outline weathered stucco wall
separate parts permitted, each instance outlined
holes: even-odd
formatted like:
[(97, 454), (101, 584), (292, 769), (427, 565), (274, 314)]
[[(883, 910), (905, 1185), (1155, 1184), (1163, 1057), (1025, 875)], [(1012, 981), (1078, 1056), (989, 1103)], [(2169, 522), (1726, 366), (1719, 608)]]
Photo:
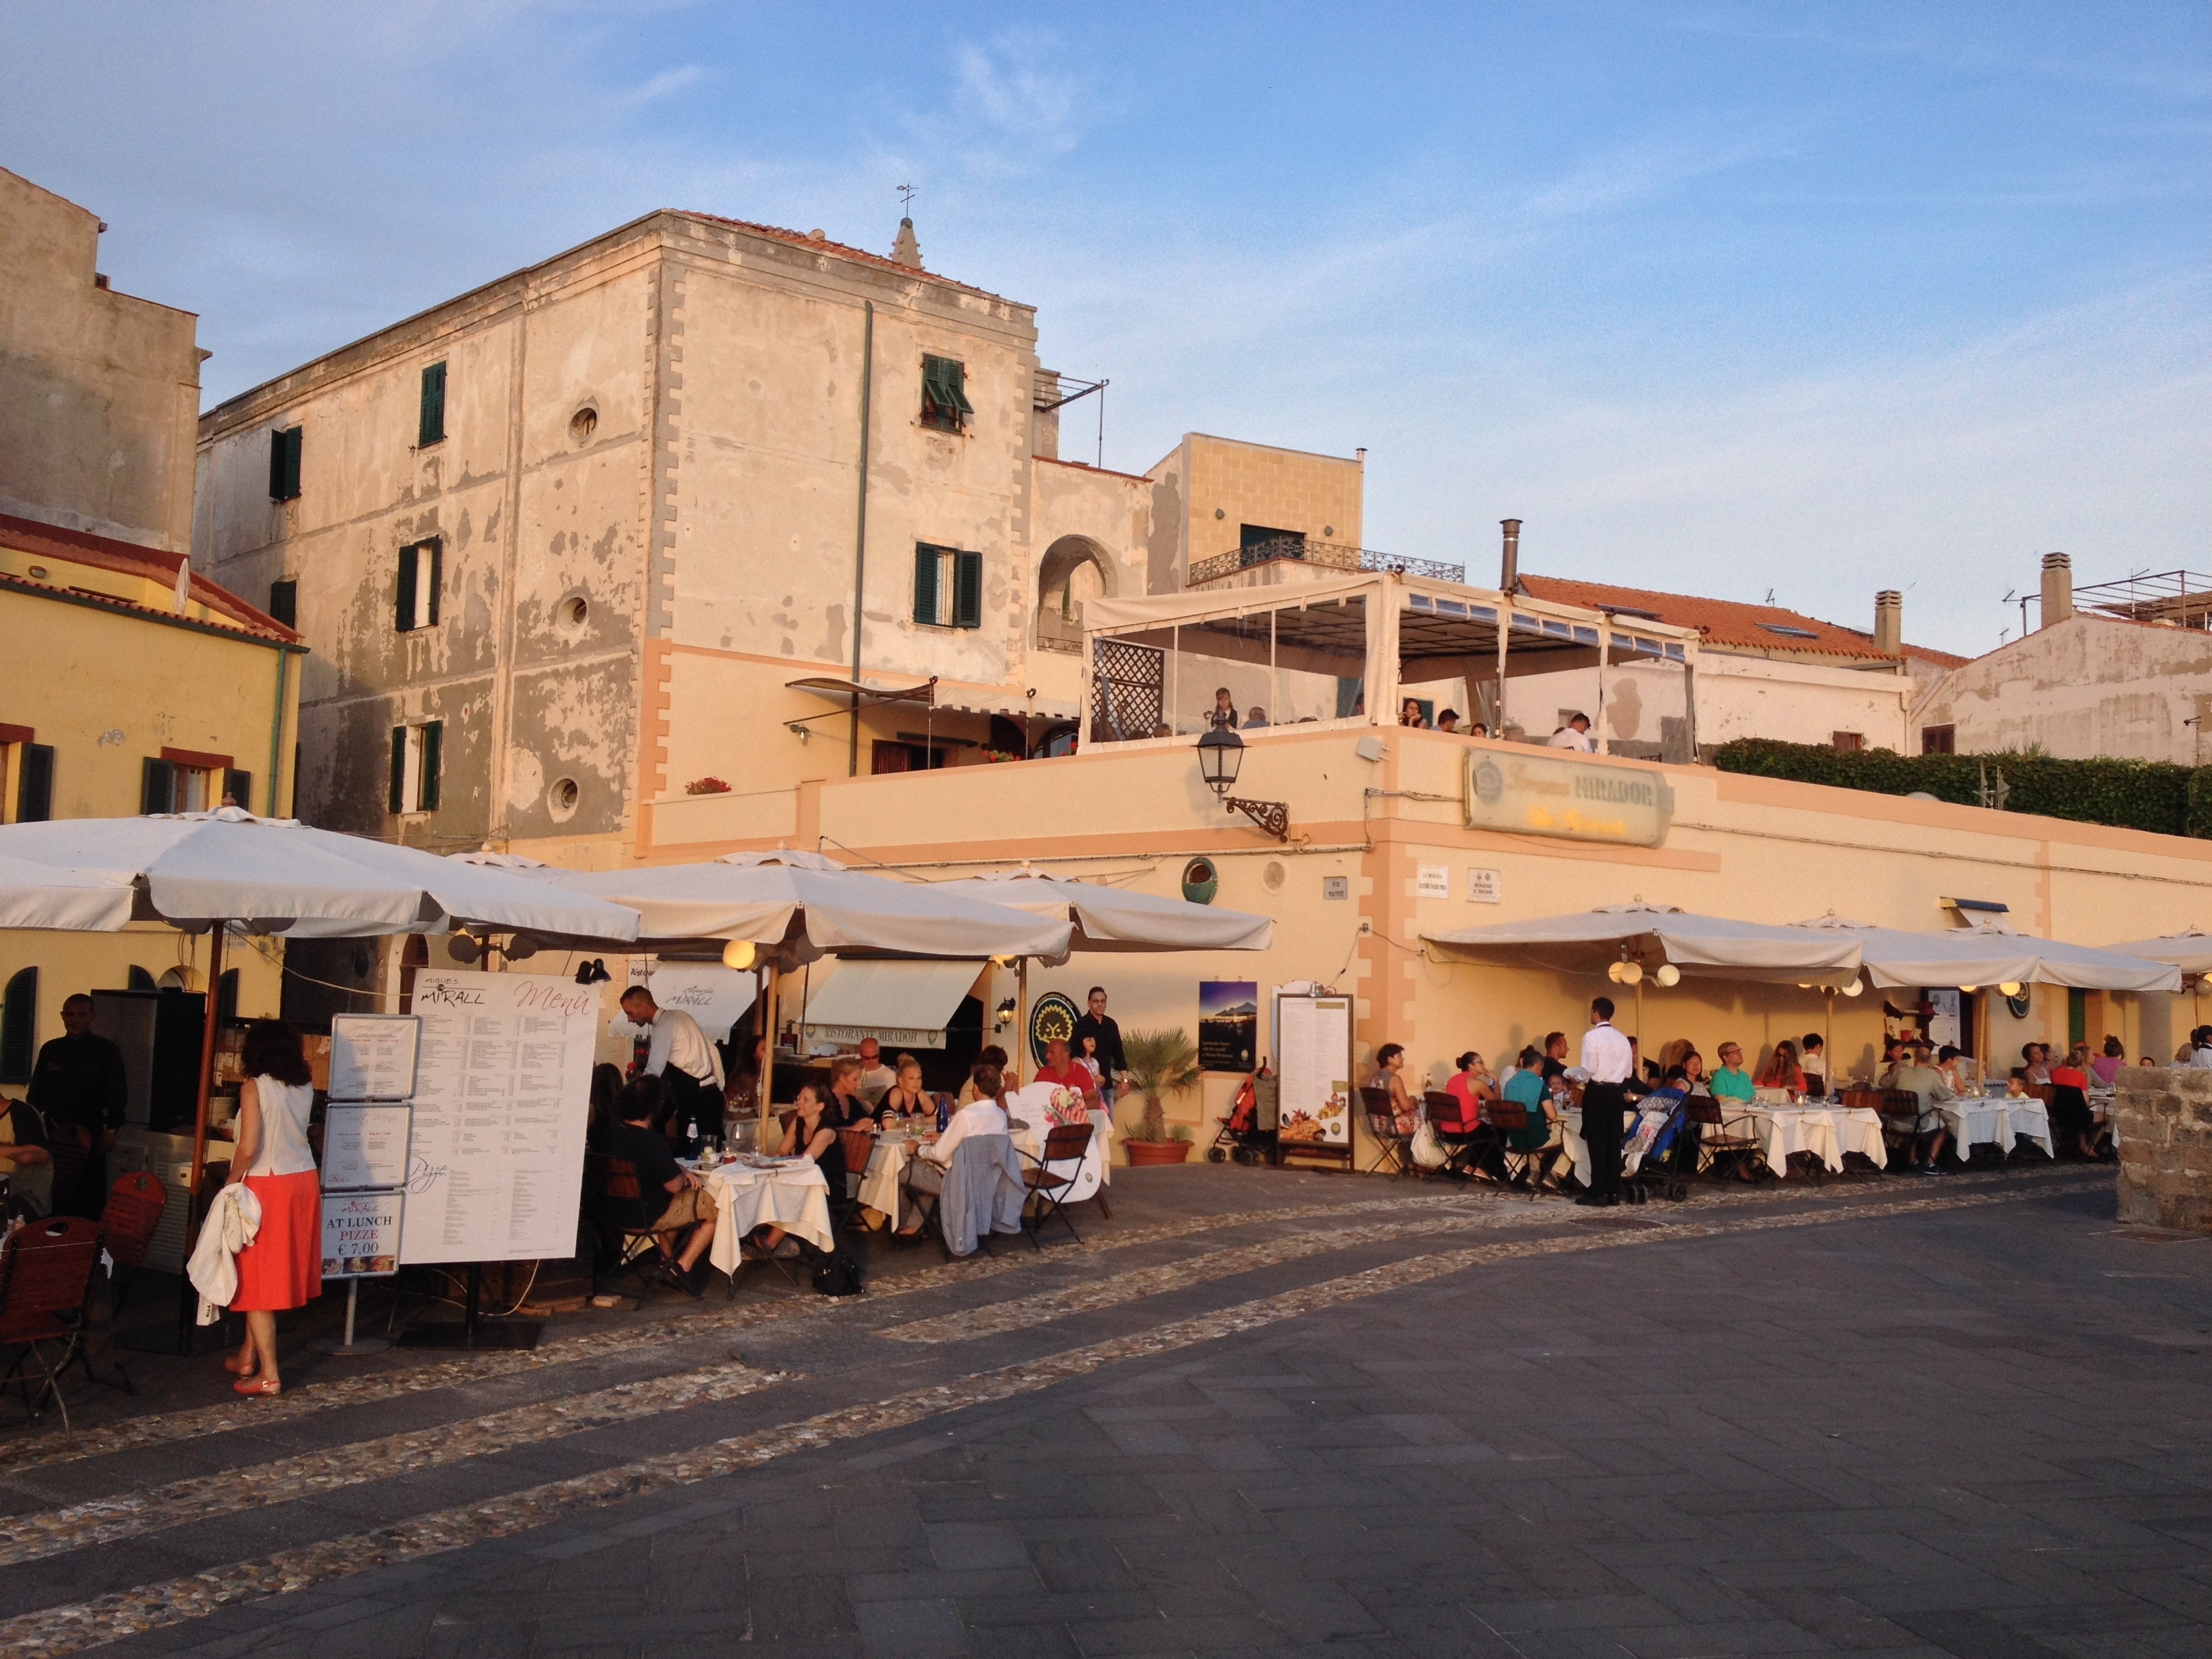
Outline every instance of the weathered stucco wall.
[(2039, 745), (2047, 754), (2064, 758), (2125, 757), (2196, 765), (2212, 759), (2198, 720), (2212, 711), (2212, 634), (2077, 613), (1948, 672), (1911, 714), (1914, 752), (1924, 727), (1953, 725), (1957, 753), (1992, 753)]
[(198, 411), (200, 362), (194, 314), (112, 291), (95, 282), (100, 222), (96, 215), (0, 168), (0, 511), (179, 553), (191, 546), (194, 431)]
[(1146, 474), (1154, 485), (1148, 546), (1149, 591), (1158, 594), (1179, 591), (1192, 562), (1238, 549), (1242, 525), (1266, 526), (1340, 545), (1358, 546), (1362, 534), (1364, 466), (1361, 461), (1190, 433)]
[(2124, 1223), (2191, 1231), (2212, 1231), (2212, 1072), (2185, 1067), (2135, 1068), (2124, 1072), (2117, 1080), (2117, 1136), (2118, 1147), (2118, 1218)]

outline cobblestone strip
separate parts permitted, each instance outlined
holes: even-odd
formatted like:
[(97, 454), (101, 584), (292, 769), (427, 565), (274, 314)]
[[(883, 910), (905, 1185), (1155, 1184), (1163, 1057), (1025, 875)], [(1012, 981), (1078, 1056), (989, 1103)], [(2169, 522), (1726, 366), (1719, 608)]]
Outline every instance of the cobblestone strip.
[(741, 1396), (799, 1376), (726, 1363), (718, 1366), (621, 1384), (603, 1390), (530, 1404), (434, 1428), (401, 1432), (37, 1513), (0, 1517), (0, 1566), (18, 1564), (173, 1527), (548, 1442), (628, 1421)]
[(893, 1279), (860, 1298), (807, 1297), (747, 1304), (720, 1313), (688, 1315), (642, 1329), (629, 1326), (557, 1339), (530, 1350), (487, 1352), (401, 1370), (385, 1370), (290, 1388), (275, 1399), (240, 1400), (130, 1419), (72, 1433), (58, 1431), (0, 1443), (0, 1473), (33, 1468), (184, 1440), (602, 1357), (641, 1358), (659, 1348), (792, 1319), (846, 1316), (890, 1299), (1066, 1260), (1270, 1221), (1300, 1221), (1417, 1207), (1480, 1206), (1480, 1199), (1456, 1190), (1445, 1194), (1189, 1217), (1054, 1248), (1048, 1256), (1028, 1252), (945, 1263)]
[(206, 1571), (0, 1620), (0, 1650), (13, 1659), (63, 1659), (88, 1648), (387, 1566), (465, 1548), (632, 1498), (744, 1472), (787, 1455), (923, 1422), (945, 1414), (1042, 1390), (1113, 1364), (1158, 1356), (1496, 1261), (1711, 1237), (1743, 1231), (1828, 1224), (2024, 1202), (2076, 1188), (2039, 1182), (2033, 1187), (1803, 1211), (1747, 1218), (1588, 1229), (1564, 1237), (1504, 1242), (1412, 1257), (1097, 1344), (1077, 1347), (855, 1407), (848, 1407), (455, 1508)]
[(902, 1342), (933, 1344), (962, 1341), (1037, 1325), (1324, 1253), (1468, 1226), (1566, 1226), (1578, 1212), (1547, 1206), (1497, 1216), (1432, 1215), (1419, 1220), (1305, 1232), (1048, 1291), (1030, 1297), (998, 1302), (884, 1328), (875, 1334)]

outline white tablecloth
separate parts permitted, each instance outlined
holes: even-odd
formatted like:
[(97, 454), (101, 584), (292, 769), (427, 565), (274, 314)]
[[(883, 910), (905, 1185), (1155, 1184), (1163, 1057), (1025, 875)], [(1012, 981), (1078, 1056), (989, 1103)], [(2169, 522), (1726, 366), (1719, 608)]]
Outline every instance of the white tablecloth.
[(1760, 1137), (1766, 1163), (1778, 1178), (1787, 1178), (1789, 1155), (1801, 1152), (1816, 1154), (1832, 1173), (1842, 1170), (1845, 1153), (1856, 1152), (1869, 1158), (1877, 1168), (1887, 1168), (1887, 1152), (1880, 1115), (1871, 1109), (1807, 1104), (1795, 1107), (1723, 1107), (1730, 1122), (1740, 1114)]
[[(901, 1188), (908, 1163), (921, 1152), (919, 1141), (902, 1136), (878, 1136), (865, 1171), (860, 1176), (856, 1192), (861, 1204), (889, 1218), (898, 1215)], [(1082, 1170), (1066, 1202), (1078, 1202), (1093, 1196), (1102, 1186), (1110, 1184), (1111, 1126), (1105, 1112), (1097, 1110), (1090, 1114), (1095, 1133)], [(1043, 1142), (1036, 1127), (1017, 1118), (1011, 1122), (1011, 1139), (1016, 1149), (1033, 1158), (1040, 1154)]]
[(771, 1223), (826, 1251), (834, 1248), (825, 1178), (818, 1167), (809, 1162), (794, 1167), (760, 1171), (739, 1164), (725, 1164), (703, 1176), (718, 1212), (710, 1256), (714, 1267), (733, 1276), (741, 1262), (741, 1243), (755, 1227)]
[(2054, 1157), (2046, 1108), (2034, 1097), (2016, 1097), (1970, 1098), (1937, 1103), (1936, 1109), (1953, 1137), (1959, 1157), (1964, 1158), (1974, 1145), (1994, 1144), (2002, 1156), (2011, 1153), (2016, 1136), (2026, 1136)]

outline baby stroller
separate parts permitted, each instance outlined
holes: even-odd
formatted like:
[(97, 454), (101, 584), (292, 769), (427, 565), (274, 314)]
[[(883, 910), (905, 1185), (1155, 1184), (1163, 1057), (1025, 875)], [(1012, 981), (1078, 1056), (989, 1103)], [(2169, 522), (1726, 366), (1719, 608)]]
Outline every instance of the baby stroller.
[(1218, 1164), (1231, 1159), (1244, 1166), (1273, 1161), (1277, 1146), (1275, 1079), (1256, 1074), (1247, 1077), (1234, 1098), (1230, 1115), (1218, 1121), (1217, 1136), (1206, 1150), (1208, 1161)]
[(1678, 1149), (1686, 1117), (1686, 1100), (1652, 1097), (1640, 1103), (1637, 1122), (1623, 1141), (1622, 1197), (1628, 1204), (1643, 1204), (1657, 1195), (1676, 1203), (1687, 1200), (1688, 1185), (1686, 1174), (1678, 1168)]

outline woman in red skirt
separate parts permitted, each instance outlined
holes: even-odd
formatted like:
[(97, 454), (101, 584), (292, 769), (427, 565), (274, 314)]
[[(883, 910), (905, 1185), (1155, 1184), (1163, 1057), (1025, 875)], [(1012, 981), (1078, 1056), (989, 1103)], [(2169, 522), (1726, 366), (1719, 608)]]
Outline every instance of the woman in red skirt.
[(281, 1392), (276, 1341), (276, 1313), (303, 1306), (320, 1294), (320, 1216), (319, 1174), (307, 1136), (313, 1098), (311, 1075), (299, 1035), (282, 1020), (254, 1022), (244, 1043), (239, 1127), (230, 1181), (243, 1181), (259, 1203), (262, 1216), (255, 1240), (236, 1255), (237, 1291), (228, 1309), (246, 1315), (245, 1345), (224, 1366), (239, 1376), (234, 1391), (246, 1395), (276, 1395)]

